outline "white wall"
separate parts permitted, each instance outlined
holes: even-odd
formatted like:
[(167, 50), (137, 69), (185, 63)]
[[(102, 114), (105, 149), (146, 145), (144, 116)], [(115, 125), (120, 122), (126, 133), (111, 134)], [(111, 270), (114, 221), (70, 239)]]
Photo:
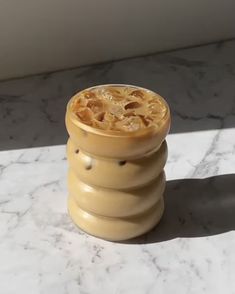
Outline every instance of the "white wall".
[(0, 0), (0, 79), (62, 69), (87, 64), (160, 51), (235, 37), (235, 0), (229, 0), (91, 0)]

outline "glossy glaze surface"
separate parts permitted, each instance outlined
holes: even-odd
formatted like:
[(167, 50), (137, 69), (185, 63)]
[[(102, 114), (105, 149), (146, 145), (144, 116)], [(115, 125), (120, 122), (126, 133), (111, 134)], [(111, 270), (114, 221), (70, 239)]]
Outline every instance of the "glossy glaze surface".
[[(104, 239), (118, 241), (132, 238), (146, 232), (158, 223), (163, 212), (164, 206), (163, 194), (165, 186), (165, 176), (163, 170), (167, 157), (167, 145), (164, 140), (170, 126), (170, 118), (169, 109), (163, 98), (148, 90), (134, 86), (118, 85), (108, 86), (104, 85), (82, 91), (73, 97), (67, 105), (66, 124), (70, 137), (67, 146), (67, 155), (70, 168), (68, 178), (69, 200), (68, 208), (72, 219), (78, 226), (88, 233)], [(130, 110), (135, 114), (127, 119), (137, 119), (141, 120), (139, 114), (140, 110), (147, 115), (153, 114), (151, 124), (139, 126), (133, 131), (136, 126), (128, 123), (128, 130), (124, 131), (127, 126), (117, 128), (119, 123), (125, 123), (125, 113), (110, 112), (114, 106), (122, 107), (124, 112), (126, 105), (137, 103), (137, 97), (142, 106)], [(115, 125), (109, 125), (109, 129), (103, 129), (97, 126), (96, 115), (102, 113), (103, 126), (108, 122), (104, 120), (107, 114), (115, 117)], [(103, 95), (107, 96), (104, 104), (99, 98)], [(144, 92), (146, 96), (144, 101), (142, 96)], [(153, 98), (155, 102), (153, 110), (152, 102)], [(88, 112), (93, 113), (90, 117)]]

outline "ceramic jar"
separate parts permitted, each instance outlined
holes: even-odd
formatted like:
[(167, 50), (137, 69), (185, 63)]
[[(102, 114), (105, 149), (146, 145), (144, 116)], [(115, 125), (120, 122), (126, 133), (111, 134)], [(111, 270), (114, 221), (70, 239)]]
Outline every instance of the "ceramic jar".
[(165, 179), (164, 168), (167, 158), (167, 145), (165, 139), (170, 127), (170, 109), (162, 97), (161, 99), (168, 109), (156, 128), (148, 128), (132, 133), (118, 133), (114, 131), (108, 131), (94, 128), (79, 121), (72, 111), (72, 105), (76, 95), (68, 102), (66, 114), (66, 126), (70, 137), (67, 146), (67, 156), (69, 165), (68, 180), (69, 195), (68, 200), (68, 211), (75, 224), (87, 233), (107, 240), (118, 241), (129, 239), (140, 235), (152, 229), (160, 220), (164, 210), (164, 201), (163, 194), (165, 187)]

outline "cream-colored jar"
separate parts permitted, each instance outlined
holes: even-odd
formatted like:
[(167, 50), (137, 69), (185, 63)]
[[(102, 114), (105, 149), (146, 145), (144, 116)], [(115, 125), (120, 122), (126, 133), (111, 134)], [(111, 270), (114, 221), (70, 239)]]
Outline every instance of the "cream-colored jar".
[[(66, 116), (66, 126), (70, 137), (67, 146), (67, 155), (70, 168), (68, 178), (69, 199), (68, 206), (69, 213), (75, 224), (88, 233), (107, 240), (119, 241), (129, 239), (147, 232), (158, 223), (163, 213), (164, 207), (163, 193), (165, 186), (165, 175), (163, 170), (167, 157), (167, 146), (165, 139), (170, 127), (170, 113), (169, 108), (163, 98), (154, 93), (166, 109), (164, 115), (157, 124), (134, 132), (119, 132), (112, 130), (104, 130), (92, 127), (78, 120), (73, 110), (73, 105), (79, 95), (79, 93), (68, 102)], [(150, 91), (139, 87), (128, 86), (143, 91)], [(108, 85), (116, 87), (128, 87), (125, 85)], [(95, 88), (108, 87), (106, 85), (94, 87)]]

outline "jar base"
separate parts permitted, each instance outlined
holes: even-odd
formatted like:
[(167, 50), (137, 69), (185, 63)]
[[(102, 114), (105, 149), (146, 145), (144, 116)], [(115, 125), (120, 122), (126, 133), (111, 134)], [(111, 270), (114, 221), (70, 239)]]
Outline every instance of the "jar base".
[(141, 235), (149, 231), (158, 224), (163, 214), (164, 208), (164, 201), (163, 197), (150, 209), (140, 214), (134, 216), (128, 217), (119, 218), (113, 217), (107, 217), (93, 214), (82, 209), (78, 206), (73, 197), (69, 196), (68, 201), (68, 211), (70, 216), (75, 224), (84, 231), (89, 234), (99, 238), (111, 241), (122, 241), (130, 239)]

